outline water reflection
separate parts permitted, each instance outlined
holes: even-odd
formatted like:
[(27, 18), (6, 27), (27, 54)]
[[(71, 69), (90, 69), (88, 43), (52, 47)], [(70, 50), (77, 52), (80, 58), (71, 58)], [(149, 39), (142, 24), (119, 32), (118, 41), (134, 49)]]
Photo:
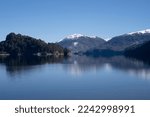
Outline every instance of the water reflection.
[(21, 72), (22, 72), (28, 71), (36, 68), (34, 66), (38, 65), (38, 69), (43, 66), (40, 65), (51, 64), (55, 64), (60, 63), (61, 67), (66, 71), (73, 75), (78, 76), (83, 74), (87, 72), (93, 71), (97, 72), (101, 69), (106, 69), (111, 71), (113, 69), (123, 72), (126, 72), (131, 75), (135, 75), (144, 79), (150, 79), (150, 65), (145, 63), (144, 62), (133, 59), (130, 59), (123, 56), (104, 57), (96, 57), (98, 58), (83, 56), (73, 56), (68, 58), (58, 57), (41, 57), (34, 56), (30, 57), (0, 57), (0, 63), (5, 65), (6, 66), (6, 70), (10, 75), (18, 74)]
[(74, 75), (79, 75), (85, 72), (87, 72), (91, 70), (95, 70), (96, 71), (100, 69), (104, 69), (104, 68), (108, 70), (114, 69), (119, 70), (124, 72), (128, 72), (129, 74), (136, 75), (145, 79), (149, 79), (150, 77), (150, 65), (145, 63), (144, 62), (133, 59), (130, 59), (123, 56), (105, 57), (100, 57), (96, 58), (83, 56), (75, 56), (68, 59), (68, 63), (73, 63), (67, 66), (63, 66), (66, 67), (63, 69), (67, 69), (71, 73)]
[(25, 56), (27, 57), (21, 56), (17, 56), (19, 57), (13, 56), (10, 56), (6, 57), (0, 57), (0, 63), (4, 65), (5, 65), (6, 69), (7, 73), (8, 71), (8, 76), (9, 74), (12, 78), (14, 76), (22, 73), (25, 72), (25, 73), (33, 70), (37, 68), (39, 69), (41, 67), (42, 69), (42, 66), (40, 65), (49, 64), (63, 63), (61, 62), (65, 59), (64, 58), (60, 56), (61, 57), (54, 57), (50, 56), (44, 57), (46, 56), (41, 57), (35, 56)]
[(62, 62), (64, 58), (61, 56), (57, 57), (51, 56), (44, 56), (40, 57), (36, 56), (25, 56), (27, 57), (21, 56), (10, 56), (6, 57), (0, 57), (0, 63), (3, 63), (7, 66), (23, 66), (38, 65), (48, 63), (58, 63)]
[(127, 58), (123, 56), (105, 57), (101, 57), (97, 58), (82, 56), (73, 56), (69, 58), (65, 58), (59, 57), (60, 58), (48, 57), (37, 57), (19, 57), (15, 58), (7, 57), (0, 58), (0, 99), (62, 99), (106, 99), (150, 99), (150, 65), (143, 62)]

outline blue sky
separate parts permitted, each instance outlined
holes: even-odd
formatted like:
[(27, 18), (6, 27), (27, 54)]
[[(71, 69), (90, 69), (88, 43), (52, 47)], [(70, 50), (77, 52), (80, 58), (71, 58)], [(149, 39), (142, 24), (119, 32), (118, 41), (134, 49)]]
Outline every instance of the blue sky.
[(60, 40), (66, 36), (71, 34), (78, 33), (91, 36), (95, 35), (104, 38), (108, 38), (129, 32), (150, 28), (150, 0), (0, 0), (0, 40), (5, 40), (5, 37), (8, 33), (13, 32), (31, 36), (42, 39), (48, 42), (55, 42)]

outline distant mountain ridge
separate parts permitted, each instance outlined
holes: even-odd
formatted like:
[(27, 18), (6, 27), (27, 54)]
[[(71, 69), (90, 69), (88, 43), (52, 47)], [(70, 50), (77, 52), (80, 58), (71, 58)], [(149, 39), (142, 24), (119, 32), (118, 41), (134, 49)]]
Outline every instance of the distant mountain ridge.
[(136, 45), (141, 44), (145, 42), (150, 40), (150, 29), (146, 29), (146, 30), (139, 31), (125, 34), (118, 36), (114, 37), (106, 43), (106, 47), (110, 49), (118, 51), (122, 51), (127, 48), (133, 45)]
[(59, 42), (57, 43), (60, 45), (65, 48), (67, 48), (71, 50), (74, 53), (78, 52), (83, 53), (88, 52), (86, 51), (98, 50), (102, 52), (102, 50), (105, 50), (105, 53), (108, 50), (115, 51), (119, 51), (119, 52), (123, 51), (127, 48), (134, 45), (138, 45), (148, 41), (150, 41), (150, 29), (148, 29), (144, 30), (135, 32), (128, 33), (118, 36), (114, 37), (107, 41), (99, 37), (95, 36), (93, 37), (87, 36), (80, 34), (75, 34), (68, 36)]
[(126, 34), (119, 36), (114, 37), (106, 43), (105, 47), (110, 49), (118, 51), (122, 51), (128, 47), (133, 46), (131, 45), (136, 45), (141, 44), (145, 42), (150, 40), (150, 33), (142, 33), (136, 32), (138, 33)]

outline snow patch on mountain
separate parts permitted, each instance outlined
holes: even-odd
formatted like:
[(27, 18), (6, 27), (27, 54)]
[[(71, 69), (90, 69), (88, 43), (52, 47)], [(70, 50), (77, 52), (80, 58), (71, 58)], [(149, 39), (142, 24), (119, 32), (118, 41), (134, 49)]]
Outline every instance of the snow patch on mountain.
[(74, 42), (73, 45), (76, 46), (78, 45), (78, 42)]

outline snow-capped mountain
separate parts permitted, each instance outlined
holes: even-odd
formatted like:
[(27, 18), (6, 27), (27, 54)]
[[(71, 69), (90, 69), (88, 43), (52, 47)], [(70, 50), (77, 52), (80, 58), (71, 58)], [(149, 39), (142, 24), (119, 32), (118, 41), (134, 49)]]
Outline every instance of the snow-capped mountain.
[(74, 35), (70, 35), (65, 38), (68, 39), (77, 39), (81, 37), (84, 37), (84, 35), (80, 34), (72, 34)]
[(131, 46), (141, 44), (147, 41), (150, 41), (150, 29), (145, 29), (147, 30), (138, 31), (129, 33), (114, 37), (108, 41), (106, 45), (108, 49), (109, 48), (110, 49), (117, 50), (121, 51)]
[(95, 36), (88, 36), (80, 34), (74, 34), (70, 35), (64, 38), (67, 39), (80, 39), (81, 37), (88, 38), (92, 38), (90, 39), (97, 38), (99, 37)]
[(64, 47), (65, 48), (66, 48), (70, 49), (73, 53), (84, 52), (90, 49), (92, 49), (100, 46), (106, 42), (105, 40), (96, 36), (88, 36), (80, 34), (72, 34), (74, 35), (70, 35), (66, 37), (62, 40), (59, 42), (57, 43), (60, 45)]
[(150, 29), (145, 29), (147, 30), (136, 31), (138, 32), (132, 32), (128, 33), (129, 35), (136, 34), (141, 34), (150, 33)]
[(76, 34), (70, 35), (66, 37), (58, 43), (60, 45), (71, 50), (74, 53), (83, 52), (83, 53), (90, 50), (96, 50), (94, 49), (101, 50), (107, 50), (120, 51), (124, 51), (126, 48), (144, 43), (145, 42), (150, 41), (150, 29), (146, 29), (146, 30), (139, 31), (128, 33), (118, 36), (114, 37), (107, 41), (99, 37), (95, 36), (88, 36), (80, 34)]

